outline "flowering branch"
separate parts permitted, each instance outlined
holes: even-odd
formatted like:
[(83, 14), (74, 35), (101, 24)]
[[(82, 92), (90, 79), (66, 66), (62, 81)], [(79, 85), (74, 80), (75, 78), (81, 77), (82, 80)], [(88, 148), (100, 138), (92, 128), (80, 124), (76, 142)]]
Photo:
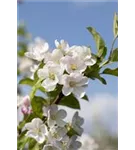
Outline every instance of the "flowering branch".
[[(25, 56), (33, 60), (38, 62), (39, 64), (31, 68), (32, 76), (29, 78), (24, 79), (20, 81), (20, 84), (27, 84), (33, 87), (32, 88), (30, 95), (23, 98), (21, 100), (18, 104), (18, 110), (21, 106), (21, 111), (24, 116), (24, 120), (18, 126), (18, 143), (19, 149), (23, 149), (27, 143), (29, 147), (34, 144), (34, 149), (50, 150), (78, 150), (81, 146), (81, 142), (78, 141), (78, 137), (82, 135), (83, 131), (82, 126), (84, 122), (83, 118), (79, 116), (78, 112), (75, 113), (72, 119), (71, 123), (65, 121), (67, 113), (64, 109), (59, 109), (58, 105), (62, 104), (62, 105), (73, 108), (80, 109), (80, 105), (79, 103), (80, 99), (88, 100), (86, 93), (86, 88), (90, 80), (89, 79), (95, 80), (96, 79), (100, 80), (103, 84), (107, 84), (105, 80), (101, 75), (106, 74), (117, 76), (118, 69), (112, 69), (108, 68), (101, 72), (102, 67), (108, 64), (113, 62), (117, 62), (117, 48), (114, 52), (113, 47), (115, 42), (117, 38), (117, 35), (113, 42), (109, 58), (104, 61), (104, 59), (107, 53), (107, 48), (104, 41), (98, 32), (92, 27), (88, 27), (89, 32), (91, 33), (96, 43), (97, 49), (97, 54), (92, 54), (91, 49), (86, 46), (76, 46), (78, 45), (69, 46), (68, 42), (62, 40), (59, 42), (55, 39), (55, 48), (51, 51), (47, 42), (39, 37), (35, 39), (35, 42), (28, 45), (28, 50), (25, 54)], [(39, 90), (45, 94), (47, 98), (36, 96), (36, 91)]]

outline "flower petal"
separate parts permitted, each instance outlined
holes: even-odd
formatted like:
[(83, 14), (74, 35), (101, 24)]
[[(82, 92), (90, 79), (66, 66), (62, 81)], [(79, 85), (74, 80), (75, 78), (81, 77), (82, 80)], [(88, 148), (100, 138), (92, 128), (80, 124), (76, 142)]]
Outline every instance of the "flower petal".
[(43, 133), (39, 132), (37, 137), (35, 138), (37, 142), (41, 144), (42, 143), (45, 141), (45, 135)]
[(55, 45), (58, 49), (59, 46), (59, 44), (58, 40), (55, 40)]
[(31, 130), (27, 132), (26, 135), (28, 137), (30, 137), (36, 139), (37, 138), (37, 134), (33, 131), (32, 132)]
[(39, 78), (47, 78), (49, 75), (49, 71), (47, 67), (42, 68), (44, 69), (39, 69), (37, 73)]
[(44, 124), (40, 126), (40, 129), (41, 133), (46, 134), (48, 132), (47, 128)]
[(83, 87), (74, 87), (73, 92), (74, 95), (78, 98), (82, 98), (85, 94), (85, 88)]
[(57, 117), (56, 121), (57, 125), (61, 127), (64, 127), (66, 124), (66, 122), (61, 119), (58, 119)]
[(90, 59), (85, 58), (87, 59), (85, 59), (85, 63), (87, 66), (91, 66), (95, 64), (97, 60), (96, 59), (96, 58), (92, 56)]
[(67, 96), (71, 94), (73, 90), (73, 88), (69, 87), (67, 87), (63, 86), (62, 91), (62, 93), (66, 96)]
[(76, 84), (76, 86), (83, 86), (87, 84), (88, 84), (89, 80), (87, 77), (82, 77), (81, 81)]
[(52, 118), (48, 118), (48, 122), (47, 120), (49, 127), (53, 127), (56, 123), (56, 121), (51, 119)]
[(67, 112), (64, 110), (62, 109), (58, 111), (56, 115), (56, 118), (64, 119), (67, 115)]
[(43, 121), (39, 118), (34, 118), (32, 121), (32, 125), (33, 123), (34, 127), (38, 129), (43, 123)]

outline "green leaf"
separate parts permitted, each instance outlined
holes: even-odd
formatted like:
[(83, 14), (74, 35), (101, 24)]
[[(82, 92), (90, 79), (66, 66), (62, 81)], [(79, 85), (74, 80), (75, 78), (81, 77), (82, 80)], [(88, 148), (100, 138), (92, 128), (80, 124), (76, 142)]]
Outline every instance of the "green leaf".
[(91, 27), (87, 27), (88, 30), (92, 35), (96, 43), (96, 46), (98, 51), (97, 56), (101, 58), (102, 61), (105, 57), (107, 53), (107, 46), (106, 48), (105, 43), (103, 39), (98, 32), (97, 33), (95, 29)]
[(17, 51), (18, 56), (23, 57), (26, 51), (25, 49), (21, 49)]
[(114, 37), (116, 37), (118, 34), (118, 16), (116, 12), (114, 15), (113, 28)]
[(100, 82), (105, 85), (107, 84), (106, 80), (98, 74), (96, 77), (98, 79), (99, 79)]
[(87, 95), (85, 93), (84, 97), (81, 98), (84, 99), (84, 100), (89, 101), (89, 99)]
[(87, 77), (92, 79), (93, 80), (97, 79), (101, 82), (103, 82), (101, 83), (106, 85), (107, 84), (106, 80), (102, 77), (100, 76), (99, 71), (100, 71), (97, 67), (97, 70), (96, 70), (89, 68), (89, 71), (87, 68), (87, 73), (86, 71), (85, 76), (87, 76)]
[(47, 105), (47, 101), (43, 98), (38, 96), (34, 96), (34, 97), (31, 102), (33, 112), (37, 115), (35, 116), (42, 118), (42, 107), (46, 105)]
[(35, 81), (29, 78), (26, 78), (21, 80), (20, 79), (19, 84), (23, 84), (31, 86), (34, 86), (35, 83), (33, 82)]
[(79, 102), (76, 97), (72, 94), (68, 95), (70, 96), (64, 96), (61, 100), (59, 104), (60, 105), (66, 106), (74, 109), (80, 109), (80, 105)]
[(17, 34), (20, 36), (25, 37), (27, 32), (25, 26), (24, 25), (20, 25), (17, 29)]
[(107, 68), (101, 73), (103, 74), (107, 74), (115, 76), (118, 76), (118, 68), (113, 69)]
[(47, 94), (51, 103), (52, 102), (59, 96), (60, 92), (61, 94), (62, 86), (61, 85), (57, 85), (57, 86), (54, 91), (48, 92), (47, 93)]
[(39, 150), (39, 144), (35, 141), (37, 140), (33, 140), (35, 139), (30, 138), (29, 143), (29, 150)]
[(117, 48), (113, 50), (111, 56), (110, 57), (110, 61), (113, 62), (117, 62), (118, 60), (118, 48)]

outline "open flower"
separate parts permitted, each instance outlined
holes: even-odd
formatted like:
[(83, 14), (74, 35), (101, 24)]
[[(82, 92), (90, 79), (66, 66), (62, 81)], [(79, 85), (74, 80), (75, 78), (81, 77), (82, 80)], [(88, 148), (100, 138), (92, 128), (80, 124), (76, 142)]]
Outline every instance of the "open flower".
[(68, 50), (68, 55), (76, 57), (74, 56), (76, 56), (80, 58), (80, 59), (84, 61), (85, 65), (90, 66), (94, 65), (96, 62), (96, 58), (93, 56), (92, 56), (90, 48), (85, 46), (75, 46), (77, 45), (70, 47), (69, 52)]
[(85, 71), (87, 66), (85, 64), (83, 59), (81, 59), (77, 56), (73, 57), (69, 56), (66, 56), (61, 59), (61, 63), (65, 70), (70, 74), (70, 73), (74, 73), (78, 72), (81, 73)]
[(43, 112), (44, 116), (47, 116), (48, 118), (47, 122), (50, 127), (52, 127), (56, 124), (61, 127), (65, 127), (63, 126), (67, 123), (64, 121), (63, 120), (67, 115), (66, 111), (62, 109), (58, 110), (58, 106), (54, 104), (52, 105), (47, 107), (43, 107)]
[(43, 143), (45, 141), (46, 137), (47, 136), (45, 136), (48, 131), (47, 128), (41, 119), (37, 118), (34, 118), (32, 121), (32, 122), (25, 124), (25, 128), (28, 130), (26, 134), (27, 138), (28, 137), (34, 138), (38, 143)]
[(28, 52), (25, 53), (26, 56), (30, 58), (38, 61), (42, 61), (44, 59), (45, 55), (45, 53), (49, 50), (49, 46), (47, 42), (42, 39), (38, 37), (35, 39), (35, 43), (31, 43), (28, 47)]
[(78, 150), (81, 146), (81, 142), (77, 141), (76, 142), (77, 136), (75, 135), (73, 135), (70, 139), (67, 135), (66, 138), (60, 141), (55, 141), (55, 145), (61, 149), (59, 150)]
[(72, 93), (78, 98), (82, 98), (85, 94), (85, 87), (88, 83), (88, 78), (79, 73), (71, 73), (70, 75), (66, 75), (68, 74), (63, 75), (61, 80), (60, 83), (61, 84), (63, 85), (62, 92), (65, 96), (67, 96), (71, 94)]
[(74, 116), (73, 116), (71, 125), (74, 130), (75, 130), (78, 135), (82, 135), (83, 131), (83, 128), (80, 127), (83, 125), (84, 121), (84, 119), (78, 115), (78, 112), (75, 112)]
[(52, 127), (51, 127), (47, 135), (47, 143), (51, 143), (53, 145), (57, 147), (56, 141), (61, 141), (63, 138), (64, 137), (66, 136), (67, 130), (65, 127), (60, 127), (54, 126)]
[(64, 55), (69, 48), (69, 45), (66, 41), (62, 40), (59, 42), (56, 40), (55, 39), (55, 44), (56, 48), (62, 50), (62, 51)]
[(63, 70), (64, 71), (61, 66), (52, 62), (48, 62), (43, 68), (38, 70), (38, 74), (39, 78), (43, 78), (45, 80), (42, 82), (42, 86), (49, 92), (49, 91), (53, 91), (56, 87), (57, 83), (59, 82), (60, 78), (63, 74)]

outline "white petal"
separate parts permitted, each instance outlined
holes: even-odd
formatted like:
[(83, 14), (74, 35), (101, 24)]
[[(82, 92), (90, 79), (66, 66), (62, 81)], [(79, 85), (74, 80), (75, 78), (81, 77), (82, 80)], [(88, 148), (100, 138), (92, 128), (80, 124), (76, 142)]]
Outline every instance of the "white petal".
[(31, 121), (30, 123), (26, 123), (25, 126), (26, 129), (29, 130), (33, 130), (35, 127)]
[(32, 121), (32, 125), (33, 123), (34, 127), (38, 129), (43, 123), (43, 121), (39, 118), (34, 118)]
[(67, 87), (63, 86), (62, 91), (62, 93), (66, 96), (67, 96), (71, 94), (73, 90), (73, 88), (69, 87)]
[(30, 130), (30, 132), (29, 130), (26, 134), (27, 137), (30, 137), (36, 139), (37, 135), (35, 132)]
[(61, 128), (60, 126), (58, 129), (57, 127), (55, 131), (57, 134), (57, 140), (63, 139), (61, 138), (64, 137), (66, 135), (67, 131), (68, 130), (64, 127)]
[(53, 127), (56, 123), (56, 121), (51, 119), (52, 118), (48, 118), (48, 122), (47, 120), (49, 127)]
[(39, 69), (37, 73), (39, 78), (47, 78), (49, 74), (48, 68), (44, 67), (46, 68), (40, 69)]
[(63, 127), (66, 125), (66, 122), (61, 119), (59, 119), (57, 118), (56, 122), (58, 126)]
[(76, 86), (83, 86), (87, 84), (88, 84), (89, 80), (87, 77), (82, 77), (81, 81), (76, 84)]
[(73, 90), (73, 94), (78, 98), (82, 98), (85, 94), (85, 88), (83, 87), (75, 87)]
[(37, 142), (41, 144), (42, 143), (45, 141), (45, 135), (44, 134), (40, 132), (36, 138)]
[(50, 110), (51, 114), (56, 114), (58, 110), (58, 106), (55, 104), (54, 104), (50, 106)]
[(64, 110), (62, 109), (58, 111), (56, 115), (56, 118), (64, 119), (67, 115), (67, 112)]
[(58, 49), (59, 43), (56, 39), (55, 41), (55, 45)]
[(41, 133), (46, 134), (48, 132), (47, 128), (44, 124), (40, 126), (40, 129)]
[(97, 60), (96, 59), (95, 57), (91, 57), (90, 59), (86, 59), (85, 62), (85, 63), (87, 66), (91, 66), (95, 64)]
[(80, 73), (84, 72), (86, 70), (87, 66), (86, 67), (85, 63), (81, 62), (83, 63), (80, 63), (77, 69), (77, 71), (78, 69)]
[(48, 51), (49, 49), (49, 45), (46, 41), (44, 44), (44, 52)]
[(73, 128), (77, 133), (81, 136), (83, 132), (83, 128), (79, 127), (81, 126), (74, 125)]
[(35, 55), (31, 52), (27, 52), (26, 51), (25, 56), (29, 58), (33, 59), (37, 60), (36, 59)]
[(70, 75), (64, 74), (59, 81), (59, 84), (66, 85), (68, 84), (68, 80), (69, 76)]
[(47, 117), (48, 117), (48, 112), (49, 108), (47, 107), (43, 107), (42, 111), (43, 109), (43, 115)]
[(61, 50), (57, 49), (55, 49), (54, 51), (53, 49), (52, 55), (53, 61), (59, 63), (61, 58), (63, 57), (63, 54)]
[(54, 75), (55, 80), (54, 78), (54, 80), (49, 78), (48, 78), (43, 81), (43, 85), (47, 87), (49, 86), (53, 86), (57, 84), (59, 81), (56, 75)]

